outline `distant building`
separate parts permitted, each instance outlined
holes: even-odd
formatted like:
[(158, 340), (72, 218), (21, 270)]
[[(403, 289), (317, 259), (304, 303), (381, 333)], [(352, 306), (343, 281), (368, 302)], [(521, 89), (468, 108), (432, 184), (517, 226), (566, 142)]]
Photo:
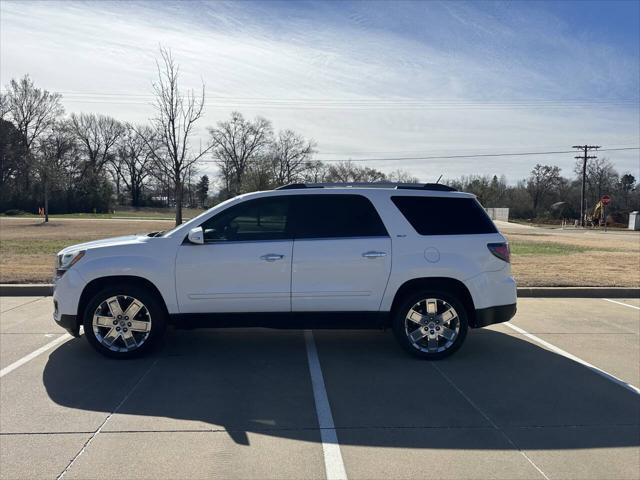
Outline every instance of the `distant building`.
[(486, 208), (485, 209), (492, 220), (509, 221), (509, 208)]

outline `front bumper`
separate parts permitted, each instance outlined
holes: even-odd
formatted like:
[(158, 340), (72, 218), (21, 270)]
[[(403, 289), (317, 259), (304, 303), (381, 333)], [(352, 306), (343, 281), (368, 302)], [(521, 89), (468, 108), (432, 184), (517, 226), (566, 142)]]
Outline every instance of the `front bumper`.
[(481, 328), (490, 325), (509, 321), (515, 315), (517, 308), (516, 302), (512, 304), (496, 306), (480, 309), (476, 309), (475, 314), (475, 321), (473, 327), (476, 328)]
[(60, 326), (65, 329), (72, 335), (77, 337), (79, 334), (79, 324), (77, 314), (80, 294), (84, 285), (83, 279), (72, 268), (62, 276), (55, 279), (54, 283), (53, 300), (54, 305), (53, 320)]
[(65, 329), (66, 331), (74, 337), (79, 337), (79, 324), (75, 315), (69, 315), (61, 314), (56, 316), (54, 312), (54, 319), (58, 325)]

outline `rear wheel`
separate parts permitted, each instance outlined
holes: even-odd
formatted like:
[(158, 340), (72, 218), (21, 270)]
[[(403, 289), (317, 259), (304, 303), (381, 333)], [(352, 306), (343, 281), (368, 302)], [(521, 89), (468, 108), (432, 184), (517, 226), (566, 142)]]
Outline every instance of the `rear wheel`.
[(84, 313), (83, 324), (85, 335), (90, 344), (101, 353), (112, 358), (129, 358), (140, 355), (152, 349), (162, 337), (166, 327), (166, 322), (164, 310), (154, 294), (143, 288), (133, 285), (125, 285), (117, 287), (106, 287), (95, 295), (88, 303)]
[(393, 315), (393, 328), (395, 336), (404, 349), (414, 355), (422, 358), (434, 360), (443, 358), (455, 352), (463, 344), (468, 328), (467, 312), (462, 303), (455, 296), (446, 292), (430, 291), (414, 292), (406, 297), (395, 311)]

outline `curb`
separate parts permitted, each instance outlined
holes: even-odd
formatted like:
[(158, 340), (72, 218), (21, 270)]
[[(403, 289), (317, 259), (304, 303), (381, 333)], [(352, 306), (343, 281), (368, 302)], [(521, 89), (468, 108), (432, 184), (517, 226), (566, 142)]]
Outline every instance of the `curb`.
[(636, 298), (640, 297), (640, 288), (634, 287), (521, 287), (517, 289), (518, 298), (612, 298)]
[(0, 284), (0, 296), (51, 296), (53, 292), (53, 284)]
[[(626, 298), (640, 298), (640, 288), (636, 287), (521, 287), (517, 289), (518, 298)], [(53, 284), (0, 284), (0, 296), (51, 296), (53, 291)]]

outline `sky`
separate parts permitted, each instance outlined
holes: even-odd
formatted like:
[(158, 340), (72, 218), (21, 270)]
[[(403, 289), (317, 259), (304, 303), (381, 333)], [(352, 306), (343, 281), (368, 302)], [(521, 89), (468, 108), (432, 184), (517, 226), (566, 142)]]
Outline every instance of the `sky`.
[[(275, 130), (290, 128), (318, 142), (316, 158), (327, 161), (351, 159), (386, 172), (402, 168), (424, 181), (478, 174), (505, 175), (510, 183), (526, 177), (535, 163), (558, 164), (565, 176), (573, 176), (574, 154), (461, 158), (424, 158), (495, 153), (565, 151), (577, 144), (596, 144), (608, 148), (640, 147), (640, 1), (515, 2), (455, 2), (451, 1), (383, 2), (294, 1), (274, 2), (110, 2), (0, 1), (0, 85), (28, 73), (39, 87), (62, 93), (66, 112), (100, 112), (128, 122), (145, 123), (153, 114), (151, 91), (159, 45), (170, 48), (180, 66), (182, 87), (198, 89), (204, 82), (207, 96), (205, 114), (198, 127), (194, 148), (207, 144), (207, 129), (237, 110), (249, 118), (261, 115), (271, 120)], [(640, 150), (603, 151), (621, 173), (628, 171), (640, 179)], [(201, 173), (215, 174), (214, 163), (201, 163)]]

